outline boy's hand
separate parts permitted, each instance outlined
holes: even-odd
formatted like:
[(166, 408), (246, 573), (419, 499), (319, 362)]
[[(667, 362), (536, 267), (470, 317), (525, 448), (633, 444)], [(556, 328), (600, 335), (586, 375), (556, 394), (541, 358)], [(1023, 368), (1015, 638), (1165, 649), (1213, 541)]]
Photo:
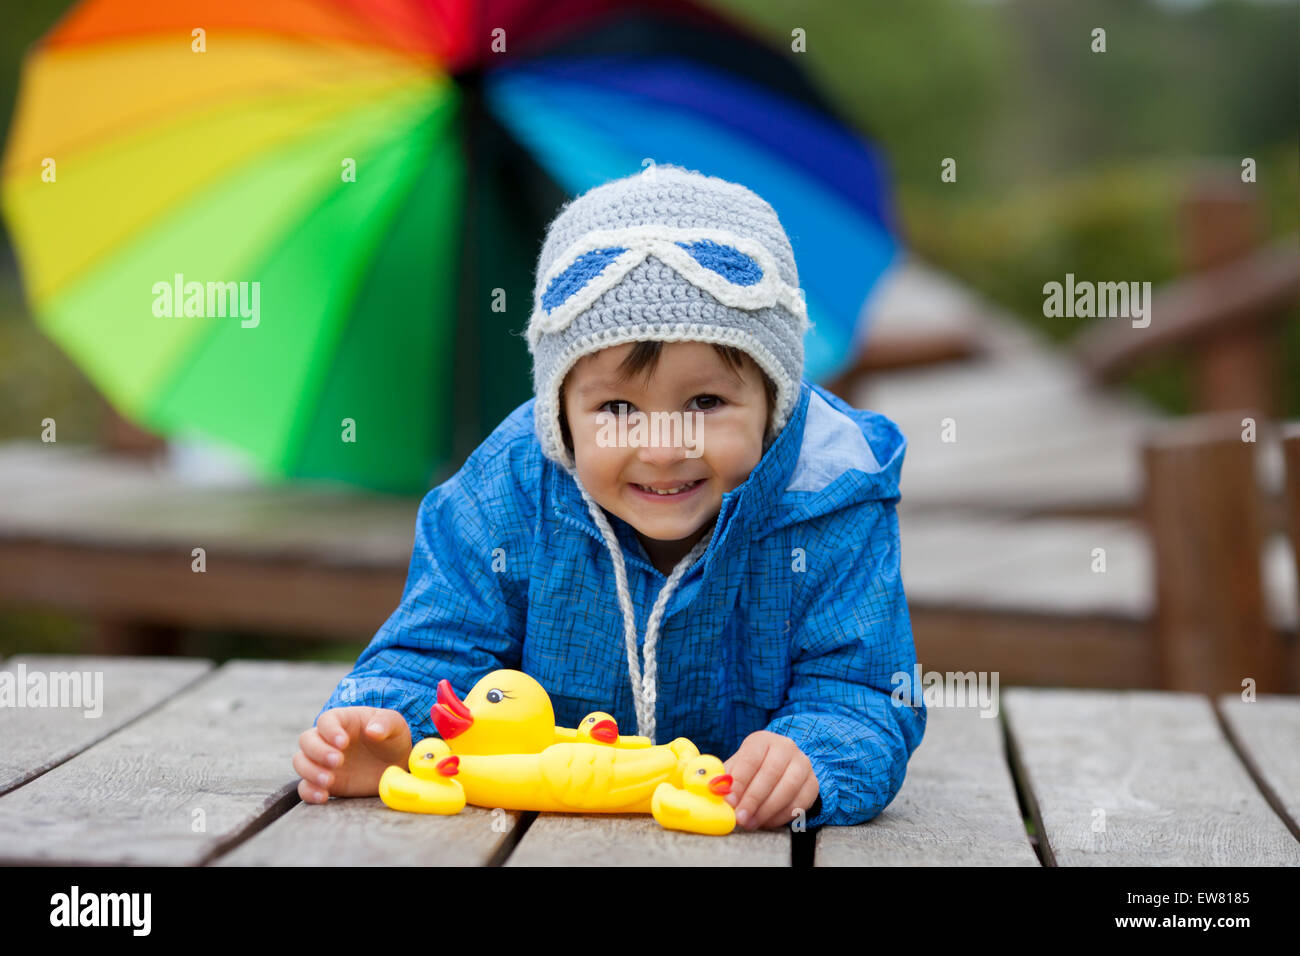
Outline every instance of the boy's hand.
[(817, 799), (820, 788), (809, 759), (790, 738), (768, 731), (756, 731), (745, 738), (736, 754), (724, 763), (724, 768), (733, 778), (732, 790), (726, 799), (736, 811), (738, 825), (750, 830), (760, 827), (784, 827), (792, 822), (798, 810), (808, 811)]
[(300, 749), (293, 757), (293, 767), (302, 777), (297, 790), (305, 802), (326, 803), (331, 795), (344, 797), (377, 795), (380, 778), (388, 766), (396, 764), (405, 770), (412, 746), (410, 730), (402, 714), (394, 710), (365, 706), (330, 708), (318, 718), (316, 726), (303, 732), (299, 739)]

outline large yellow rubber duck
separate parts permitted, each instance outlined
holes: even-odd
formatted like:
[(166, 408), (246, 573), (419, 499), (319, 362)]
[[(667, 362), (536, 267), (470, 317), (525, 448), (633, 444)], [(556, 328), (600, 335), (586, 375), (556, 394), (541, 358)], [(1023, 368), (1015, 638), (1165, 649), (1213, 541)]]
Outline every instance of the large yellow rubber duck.
[(577, 728), (557, 727), (549, 696), (537, 681), (521, 671), (503, 669), (491, 672), (481, 679), (462, 702), (446, 679), (438, 683), (437, 701), (431, 709), (431, 717), (442, 739), (452, 743), (457, 754), (536, 753), (553, 743), (597, 742), (608, 743), (604, 733), (593, 735), (591, 729), (603, 720), (609, 720), (614, 732), (613, 745), (621, 748), (638, 749), (651, 747), (651, 740), (640, 735), (618, 735), (616, 721), (608, 714), (599, 711), (588, 715)]
[[(650, 812), (653, 793), (658, 784), (680, 779), (682, 758), (671, 744), (631, 750), (589, 743), (558, 743), (537, 754), (461, 755), (457, 780), (465, 790), (467, 802), (481, 806), (511, 809), (580, 812)], [(681, 751), (689, 760), (689, 751)]]
[(503, 669), (491, 672), (478, 682), (462, 702), (445, 678), (437, 685), (437, 699), (430, 712), (432, 720), (440, 736), (459, 755), (538, 753), (557, 741), (554, 713), (548, 694), (535, 679), (519, 671)]
[[(497, 669), (480, 680), (462, 702), (446, 680), (440, 681), (431, 716), (442, 738), (428, 738), (416, 744), (409, 759), (410, 775), (395, 766), (386, 770), (379, 795), (393, 809), (417, 808), (417, 812), (456, 812), (454, 799), (447, 793), (448, 758), (456, 758), (453, 783), (463, 791), (464, 802), (490, 808), (567, 812), (651, 813), (654, 794), (661, 785), (682, 786), (685, 768), (701, 754), (692, 742), (682, 736), (665, 745), (653, 745), (647, 738), (619, 736), (613, 718), (601, 712), (593, 714), (590, 728), (556, 728), (550, 698), (538, 682), (519, 671)], [(690, 829), (690, 814), (674, 818), (677, 829)], [(712, 817), (703, 825), (716, 828)]]
[(662, 827), (712, 835), (725, 835), (731, 833), (736, 824), (735, 811), (724, 797), (731, 792), (732, 777), (726, 773), (722, 761), (712, 755), (702, 755), (688, 761), (683, 771), (683, 788), (678, 788), (668, 783), (657, 786), (652, 798), (652, 814)]

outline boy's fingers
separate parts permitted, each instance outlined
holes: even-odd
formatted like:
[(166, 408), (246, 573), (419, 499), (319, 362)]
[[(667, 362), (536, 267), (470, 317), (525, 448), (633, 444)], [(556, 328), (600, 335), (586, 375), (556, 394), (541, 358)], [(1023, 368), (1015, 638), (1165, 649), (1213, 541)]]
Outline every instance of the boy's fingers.
[(733, 777), (733, 789), (743, 789), (754, 776), (762, 764), (768, 749), (768, 743), (763, 737), (750, 737), (745, 740), (737, 752), (724, 763), (724, 770)]
[(726, 799), (733, 808), (738, 808), (754, 776), (762, 764), (769, 744), (761, 737), (751, 737), (745, 739), (737, 752), (724, 763), (724, 771), (733, 777), (732, 788)]
[(377, 709), (366, 717), (365, 728), (367, 735), (376, 740), (382, 740), (392, 735), (396, 729), (396, 723), (392, 718), (396, 715), (381, 709)]
[(333, 773), (309, 760), (302, 751), (298, 751), (294, 756), (292, 763), (295, 770), (302, 778), (314, 788), (327, 791), (333, 782)]
[(299, 743), (300, 749), (310, 761), (323, 767), (335, 768), (342, 763), (343, 755), (339, 750), (324, 741), (316, 728), (311, 728), (300, 736)]
[(322, 714), (317, 722), (316, 728), (323, 740), (341, 749), (346, 748), (350, 738), (342, 724), (337, 709), (331, 709)]
[(305, 779), (299, 782), (298, 791), (301, 798), (304, 802), (317, 803), (323, 803), (328, 801), (328, 794), (316, 787), (311, 786)]
[(815, 780), (815, 775), (810, 775), (791, 804), (776, 814), (767, 826), (778, 828), (787, 826), (796, 820), (801, 811), (805, 818), (809, 817), (811, 807), (816, 801), (819, 795), (820, 789)]
[(820, 786), (816, 778), (815, 773), (811, 773), (805, 782), (795, 800), (795, 805), (787, 812), (790, 822), (794, 820), (794, 810), (802, 810), (805, 817), (810, 816), (812, 807), (818, 800), (820, 793)]
[(792, 760), (767, 797), (754, 813), (753, 818), (758, 827), (766, 827), (772, 824), (781, 825), (791, 822), (787, 812), (802, 788), (806, 778), (806, 770), (796, 761)]
[(769, 751), (766, 758), (746, 788), (739, 803), (736, 807), (737, 821), (742, 826), (752, 829), (756, 827), (756, 812), (765, 801), (785, 773), (788, 763), (781, 754)]

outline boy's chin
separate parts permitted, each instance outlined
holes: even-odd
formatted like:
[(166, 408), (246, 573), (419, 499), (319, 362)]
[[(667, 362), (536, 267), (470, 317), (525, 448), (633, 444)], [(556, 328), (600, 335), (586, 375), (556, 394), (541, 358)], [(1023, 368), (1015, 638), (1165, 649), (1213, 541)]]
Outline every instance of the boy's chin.
[(642, 537), (666, 544), (683, 541), (713, 522), (720, 513), (721, 498), (705, 499), (691, 503), (683, 502), (679, 504), (666, 502), (637, 500), (638, 496), (626, 491), (623, 497), (611, 501), (606, 493), (594, 497), (598, 504), (630, 526)]
[(628, 522), (637, 531), (646, 538), (662, 544), (669, 544), (682, 541), (697, 533), (709, 521), (695, 521), (669, 522), (665, 521), (649, 522)]
[(681, 515), (647, 516), (643, 510), (634, 509), (624, 517), (625, 521), (644, 537), (661, 543), (668, 544), (682, 541), (696, 534), (717, 517), (718, 509), (707, 510), (702, 513), (694, 509), (684, 509)]

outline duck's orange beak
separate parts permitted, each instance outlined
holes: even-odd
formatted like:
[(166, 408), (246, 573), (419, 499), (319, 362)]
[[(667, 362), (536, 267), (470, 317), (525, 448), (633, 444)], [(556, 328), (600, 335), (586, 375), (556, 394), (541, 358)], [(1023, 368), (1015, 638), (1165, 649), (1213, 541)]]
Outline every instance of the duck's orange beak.
[(733, 780), (730, 774), (717, 775), (709, 781), (708, 786), (709, 790), (715, 794), (722, 795), (730, 794)]
[(449, 740), (468, 730), (472, 726), (473, 718), (471, 713), (463, 702), (458, 698), (447, 679), (441, 679), (437, 688), (437, 702), (431, 707), (430, 716), (443, 740)]
[(440, 759), (435, 766), (439, 773), (446, 776), (455, 776), (458, 772), (458, 766), (459, 756), (453, 755)]
[(595, 739), (604, 743), (613, 743), (617, 741), (619, 735), (616, 722), (610, 719), (606, 719), (598, 722), (591, 730), (591, 736)]

